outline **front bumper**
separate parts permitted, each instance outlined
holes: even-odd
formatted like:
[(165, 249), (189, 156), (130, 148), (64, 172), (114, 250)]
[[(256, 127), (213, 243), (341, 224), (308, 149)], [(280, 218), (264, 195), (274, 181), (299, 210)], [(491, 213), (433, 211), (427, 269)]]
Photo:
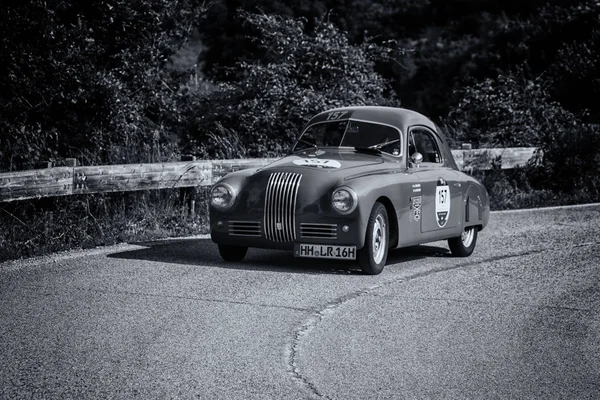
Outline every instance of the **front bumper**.
[(294, 250), (294, 243), (351, 246), (356, 246), (359, 250), (364, 244), (364, 234), (358, 221), (340, 216), (311, 216), (297, 217), (293, 228), (294, 234), (292, 240), (280, 240), (268, 238), (265, 229), (265, 220), (256, 216), (242, 215), (227, 215), (219, 213), (211, 213), (211, 239), (218, 244), (271, 249)]

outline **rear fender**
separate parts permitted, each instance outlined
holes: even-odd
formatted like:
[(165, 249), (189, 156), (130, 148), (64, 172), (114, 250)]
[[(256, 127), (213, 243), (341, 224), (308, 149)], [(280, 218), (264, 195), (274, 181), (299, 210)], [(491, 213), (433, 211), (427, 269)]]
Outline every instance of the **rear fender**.
[(487, 204), (487, 193), (483, 187), (479, 188), (472, 183), (465, 194), (464, 201), (464, 215), (463, 220), (465, 228), (471, 226), (480, 226), (482, 229), (487, 223), (487, 215), (489, 215), (489, 206), (486, 213), (486, 209), (485, 204)]

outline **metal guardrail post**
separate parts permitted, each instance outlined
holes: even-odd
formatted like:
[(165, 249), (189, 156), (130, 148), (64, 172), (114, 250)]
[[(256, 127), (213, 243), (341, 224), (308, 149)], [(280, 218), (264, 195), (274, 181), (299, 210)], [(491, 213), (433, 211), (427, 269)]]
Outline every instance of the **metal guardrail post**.
[[(191, 217), (195, 217), (195, 207), (197, 188), (194, 186), (190, 187), (184, 187), (180, 188), (180, 201), (183, 207), (183, 214)], [(179, 161), (196, 161), (196, 156), (188, 155), (182, 155)]]

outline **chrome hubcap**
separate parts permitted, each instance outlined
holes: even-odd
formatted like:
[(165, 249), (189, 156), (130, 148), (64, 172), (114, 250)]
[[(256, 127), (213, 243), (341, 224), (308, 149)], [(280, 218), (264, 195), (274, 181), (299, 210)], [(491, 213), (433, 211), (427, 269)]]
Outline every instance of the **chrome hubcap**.
[(474, 236), (474, 229), (476, 228), (467, 228), (462, 232), (461, 236), (461, 240), (464, 247), (469, 247), (472, 243)]
[(374, 260), (377, 264), (381, 262), (384, 256), (385, 250), (387, 245), (386, 230), (386, 226), (385, 221), (382, 215), (377, 215), (374, 225), (373, 230), (373, 237), (372, 241), (373, 255)]

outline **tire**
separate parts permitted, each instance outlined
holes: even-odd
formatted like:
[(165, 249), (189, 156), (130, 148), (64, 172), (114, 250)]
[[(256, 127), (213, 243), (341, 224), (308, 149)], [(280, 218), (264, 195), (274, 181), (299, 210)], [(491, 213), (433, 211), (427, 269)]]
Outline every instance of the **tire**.
[(219, 244), (218, 246), (219, 252), (223, 260), (230, 262), (237, 262), (243, 260), (247, 252), (248, 248), (246, 247), (230, 245), (223, 245)]
[(365, 244), (358, 254), (358, 261), (363, 273), (370, 275), (376, 275), (381, 273), (386, 263), (387, 259), (389, 243), (389, 228), (387, 212), (384, 205), (377, 202), (373, 207), (369, 217), (365, 238)]
[(477, 241), (477, 237), (478, 231), (477, 227), (472, 226), (465, 229), (461, 235), (461, 236), (449, 239), (448, 240), (448, 244), (450, 249), (453, 256), (458, 257), (465, 257), (470, 256), (473, 252)]

